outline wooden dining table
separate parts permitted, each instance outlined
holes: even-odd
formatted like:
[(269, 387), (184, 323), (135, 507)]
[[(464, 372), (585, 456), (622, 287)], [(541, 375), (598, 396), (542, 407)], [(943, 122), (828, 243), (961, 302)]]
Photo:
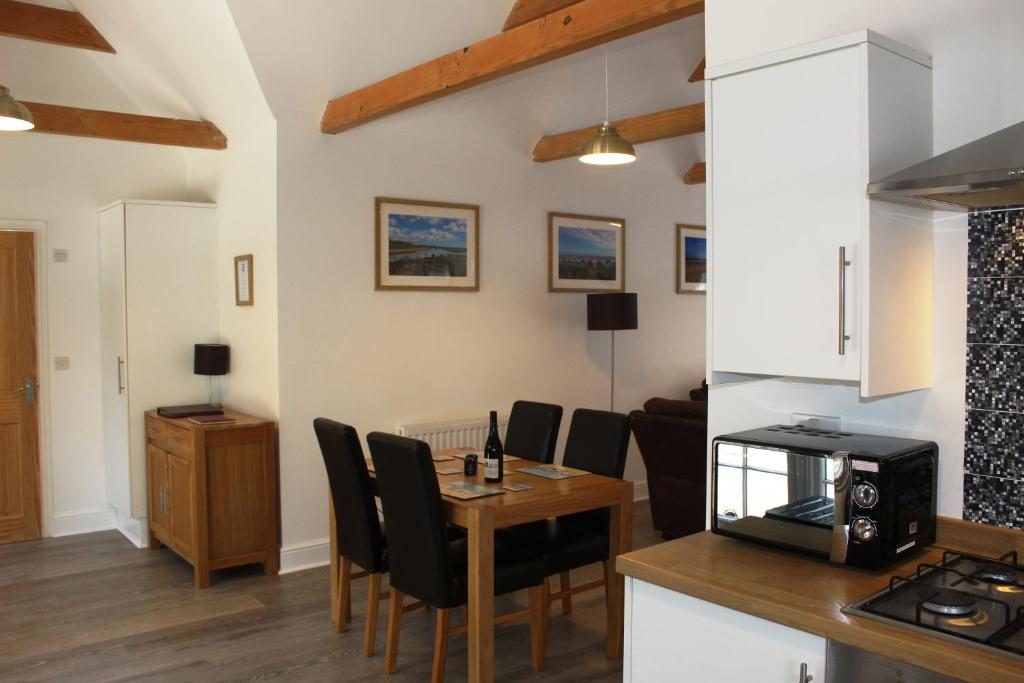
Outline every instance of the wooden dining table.
[[(468, 538), (468, 645), (469, 681), (476, 683), (491, 682), (494, 677), (494, 530), (593, 509), (610, 508), (610, 520), (608, 557), (611, 569), (606, 590), (607, 630), (606, 651), (608, 658), (621, 658), (623, 653), (624, 601), (624, 578), (614, 571), (614, 557), (632, 550), (633, 482), (592, 474), (557, 480), (520, 472), (519, 468), (537, 465), (535, 461), (515, 459), (504, 462), (505, 482), (530, 484), (532, 489), (465, 500), (442, 495), (444, 514), (449, 523), (466, 529)], [(437, 474), (440, 483), (463, 481), (494, 487), (502, 485), (484, 483), (482, 463), (476, 476), (466, 477), (462, 472), (463, 461), (455, 456), (480, 450), (465, 448), (434, 450), (434, 457), (451, 457), (455, 459), (435, 462), (435, 469), (460, 468), (457, 474)], [(339, 599), (339, 582), (336, 521), (332, 505), (330, 510), (331, 592), (332, 605)], [(375, 477), (371, 464), (370, 477)]]

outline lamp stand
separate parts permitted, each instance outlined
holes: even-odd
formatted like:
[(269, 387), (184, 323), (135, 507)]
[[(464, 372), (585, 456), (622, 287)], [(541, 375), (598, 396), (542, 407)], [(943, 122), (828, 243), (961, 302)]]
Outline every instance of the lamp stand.
[(615, 332), (614, 328), (611, 332), (611, 383), (610, 406), (610, 411), (614, 412), (615, 375)]

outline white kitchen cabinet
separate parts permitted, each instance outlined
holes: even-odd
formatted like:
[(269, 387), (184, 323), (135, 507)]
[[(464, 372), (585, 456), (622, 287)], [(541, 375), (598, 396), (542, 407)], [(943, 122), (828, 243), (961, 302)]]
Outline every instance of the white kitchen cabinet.
[(825, 682), (826, 639), (800, 631), (650, 584), (631, 577), (626, 577), (626, 622), (624, 670), (623, 683), (749, 683), (794, 683), (800, 679), (801, 665), (807, 665), (807, 673), (816, 682)]
[(100, 210), (101, 362), (105, 468), (107, 500), (116, 513), (118, 528), (140, 547), (146, 540), (146, 463), (144, 411), (161, 406), (207, 402), (209, 378), (193, 375), (193, 344), (218, 340), (216, 257), (216, 210), (214, 205), (130, 200), (116, 202)]
[(864, 397), (929, 387), (932, 359), (932, 225), (930, 212), (866, 199), (867, 182), (925, 159), (932, 155), (931, 60), (925, 55), (867, 30), (708, 70), (708, 211), (710, 247), (710, 364), (713, 372), (795, 377), (859, 382)]

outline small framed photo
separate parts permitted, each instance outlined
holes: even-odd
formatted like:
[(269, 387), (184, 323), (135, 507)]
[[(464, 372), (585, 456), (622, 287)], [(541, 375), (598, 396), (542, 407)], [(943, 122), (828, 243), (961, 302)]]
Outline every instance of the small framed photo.
[(235, 292), (236, 306), (254, 306), (253, 274), (253, 254), (237, 256), (234, 259)]
[(375, 204), (375, 290), (424, 290), (479, 291), (479, 206), (377, 197)]
[(706, 227), (700, 226), (676, 224), (676, 259), (677, 293), (707, 293), (707, 242)]
[(548, 292), (625, 292), (625, 219), (551, 212), (549, 216), (549, 239)]

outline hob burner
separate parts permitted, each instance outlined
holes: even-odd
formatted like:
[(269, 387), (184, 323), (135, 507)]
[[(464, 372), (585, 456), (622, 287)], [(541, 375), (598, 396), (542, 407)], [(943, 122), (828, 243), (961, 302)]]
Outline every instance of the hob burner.
[(991, 583), (1008, 585), (1016, 582), (1018, 577), (1016, 572), (1010, 567), (996, 564), (989, 564), (980, 568), (973, 576), (974, 578)]
[(918, 594), (922, 601), (921, 607), (931, 612), (945, 616), (968, 616), (973, 614), (977, 609), (975, 600), (972, 596), (955, 590), (941, 588), (923, 590)]

